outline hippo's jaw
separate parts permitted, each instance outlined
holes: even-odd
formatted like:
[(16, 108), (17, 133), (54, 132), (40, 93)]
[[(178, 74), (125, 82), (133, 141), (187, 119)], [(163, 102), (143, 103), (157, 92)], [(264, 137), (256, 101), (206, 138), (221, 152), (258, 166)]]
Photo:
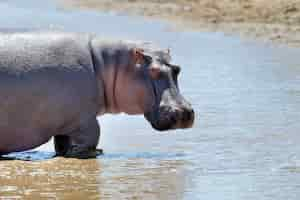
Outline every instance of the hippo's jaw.
[(173, 108), (170, 106), (162, 106), (159, 108), (155, 110), (157, 111), (146, 113), (144, 114), (145, 118), (150, 122), (153, 128), (159, 131), (165, 131), (173, 129), (183, 129), (192, 127), (192, 126), (194, 122), (194, 112), (192, 108), (190, 106), (182, 108)]

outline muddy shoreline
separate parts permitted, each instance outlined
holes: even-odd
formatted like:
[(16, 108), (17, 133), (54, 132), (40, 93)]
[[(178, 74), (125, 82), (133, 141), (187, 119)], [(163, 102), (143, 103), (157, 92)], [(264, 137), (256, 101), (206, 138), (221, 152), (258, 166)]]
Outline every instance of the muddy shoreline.
[(96, 10), (104, 12), (114, 12), (118, 14), (124, 14), (147, 17), (171, 22), (174, 28), (183, 29), (194, 29), (204, 31), (214, 31), (237, 35), (244, 37), (287, 44), (294, 46), (300, 47), (300, 0), (289, 0), (285, 1), (279, 0), (275, 0), (271, 2), (267, 0), (236, 0), (232, 1), (228, 0), (176, 0), (172, 1), (166, 0), (127, 0), (123, 1), (109, 0), (60, 0), (66, 8), (80, 8)]

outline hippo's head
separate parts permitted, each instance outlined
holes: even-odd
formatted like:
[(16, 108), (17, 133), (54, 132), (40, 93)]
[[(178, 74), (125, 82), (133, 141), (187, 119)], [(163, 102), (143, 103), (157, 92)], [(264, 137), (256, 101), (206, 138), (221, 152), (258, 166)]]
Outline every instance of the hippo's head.
[(144, 111), (144, 116), (151, 124), (153, 128), (160, 131), (179, 128), (188, 128), (192, 126), (194, 121), (194, 112), (190, 104), (180, 93), (178, 86), (178, 76), (181, 70), (179, 66), (170, 63), (171, 58), (169, 51), (149, 51), (140, 49), (136, 49), (134, 53), (136, 58), (136, 63), (143, 73), (140, 73), (145, 86), (147, 89), (147, 98), (144, 100), (147, 105)]

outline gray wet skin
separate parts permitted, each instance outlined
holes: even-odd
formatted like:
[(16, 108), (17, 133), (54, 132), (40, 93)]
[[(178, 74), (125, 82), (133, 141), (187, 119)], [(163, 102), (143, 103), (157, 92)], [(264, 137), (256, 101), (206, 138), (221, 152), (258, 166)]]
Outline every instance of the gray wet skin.
[(46, 143), (53, 135), (56, 154), (59, 156), (81, 158), (91, 158), (97, 155), (96, 147), (100, 136), (100, 128), (95, 116), (111, 113), (143, 114), (155, 129), (162, 130), (191, 127), (194, 120), (194, 112), (189, 103), (180, 95), (177, 84), (177, 78), (181, 67), (170, 64), (170, 52), (148, 48), (144, 45), (117, 41), (111, 42), (86, 34), (36, 32), (34, 33), (6, 33), (0, 34), (0, 155), (4, 154), (32, 149)]

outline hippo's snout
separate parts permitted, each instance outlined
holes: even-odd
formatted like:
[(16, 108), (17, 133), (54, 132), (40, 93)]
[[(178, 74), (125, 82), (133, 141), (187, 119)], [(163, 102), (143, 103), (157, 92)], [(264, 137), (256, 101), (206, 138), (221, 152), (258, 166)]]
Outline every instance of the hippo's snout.
[(184, 128), (189, 128), (193, 125), (194, 121), (194, 111), (191, 107), (179, 108), (176, 107), (174, 108), (170, 106), (161, 106), (159, 109), (157, 117), (155, 120), (150, 120), (150, 121), (152, 125), (156, 130), (163, 131), (171, 129)]
[(180, 120), (181, 124), (179, 128), (188, 128), (192, 127), (192, 126), (194, 122), (194, 110), (191, 108), (187, 108), (189, 109), (184, 109), (181, 113), (180, 111), (181, 115), (180, 113), (181, 116), (179, 122)]

